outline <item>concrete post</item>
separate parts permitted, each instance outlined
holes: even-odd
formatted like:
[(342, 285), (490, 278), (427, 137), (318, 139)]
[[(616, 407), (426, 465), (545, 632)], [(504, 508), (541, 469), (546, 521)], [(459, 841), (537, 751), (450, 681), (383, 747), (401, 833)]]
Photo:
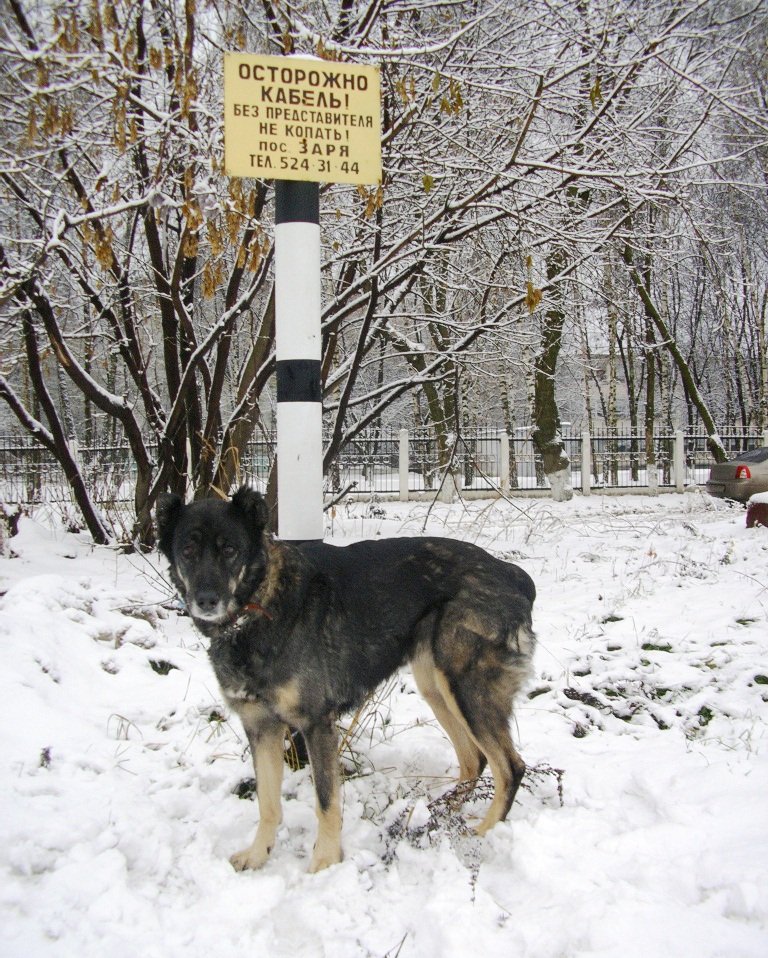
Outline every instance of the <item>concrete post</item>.
[(589, 431), (583, 431), (581, 435), (581, 484), (583, 496), (587, 496), (591, 494), (591, 437)]
[(674, 475), (676, 492), (680, 493), (684, 492), (686, 476), (685, 463), (685, 447), (684, 434), (681, 430), (677, 430), (674, 435), (673, 454)]
[(409, 500), (409, 448), (408, 429), (402, 428), (399, 433), (399, 500), (405, 502)]
[(297, 541), (323, 539), (322, 415), (320, 372), (321, 358), (321, 312), (319, 188), (317, 183), (280, 180), (275, 182), (275, 291), (276, 325), (278, 529), (281, 539)]
[(500, 445), (499, 452), (499, 469), (500, 487), (503, 494), (508, 495), (510, 491), (510, 441), (506, 431), (500, 431), (499, 436), (499, 441)]

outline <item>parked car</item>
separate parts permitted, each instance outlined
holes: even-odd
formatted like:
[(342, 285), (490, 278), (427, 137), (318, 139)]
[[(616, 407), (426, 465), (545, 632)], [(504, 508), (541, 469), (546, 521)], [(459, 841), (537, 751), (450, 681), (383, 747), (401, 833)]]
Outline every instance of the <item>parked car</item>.
[(712, 466), (706, 486), (707, 493), (715, 497), (731, 499), (745, 504), (750, 496), (756, 493), (768, 492), (768, 446), (742, 452), (726, 462)]

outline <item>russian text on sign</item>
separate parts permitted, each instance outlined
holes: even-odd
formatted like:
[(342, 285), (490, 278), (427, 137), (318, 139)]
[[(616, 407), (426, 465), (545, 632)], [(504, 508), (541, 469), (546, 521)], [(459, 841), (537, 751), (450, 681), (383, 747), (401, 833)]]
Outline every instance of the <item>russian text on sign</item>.
[(270, 176), (302, 180), (370, 184), (381, 181), (380, 103), (379, 76), (377, 68), (350, 64), (282, 57), (261, 57), (245, 54), (225, 54), (225, 166), (228, 174), (238, 176), (262, 176), (264, 170), (276, 170), (269, 156), (281, 155), (279, 170)]

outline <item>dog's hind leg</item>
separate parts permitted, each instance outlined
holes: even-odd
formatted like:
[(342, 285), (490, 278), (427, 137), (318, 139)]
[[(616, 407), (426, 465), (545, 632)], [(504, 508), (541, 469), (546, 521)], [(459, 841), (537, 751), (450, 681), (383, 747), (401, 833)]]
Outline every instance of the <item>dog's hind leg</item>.
[(486, 758), (469, 733), (468, 727), (458, 709), (452, 711), (438, 684), (437, 671), (430, 648), (423, 646), (411, 662), (412, 673), (419, 691), (429, 705), (454, 747), (459, 761), (459, 781), (472, 781), (480, 777), (486, 763)]
[(285, 728), (282, 724), (274, 723), (256, 728), (249, 727), (245, 710), (240, 711), (251, 747), (255, 773), (259, 808), (259, 822), (254, 840), (250, 846), (229, 858), (235, 870), (257, 869), (265, 864), (274, 846), (277, 830), (282, 820), (281, 799), (281, 786), (283, 773)]
[(507, 816), (527, 767), (514, 747), (509, 729), (509, 721), (511, 713), (512, 693), (506, 686), (508, 682), (500, 682), (498, 688), (491, 682), (481, 684), (466, 676), (454, 680), (453, 685), (442, 671), (435, 669), (436, 683), (444, 699), (457, 721), (461, 723), (479, 750), (487, 756), (494, 781), (494, 797), (486, 816), (476, 830), (481, 836)]
[(310, 728), (302, 730), (307, 743), (312, 769), (317, 801), (318, 832), (309, 869), (311, 874), (342, 861), (341, 836), (342, 815), (338, 744), (338, 736), (334, 717), (326, 717)]
[(503, 715), (503, 726), (479, 730), (479, 740), (486, 751), (494, 780), (494, 798), (485, 817), (476, 830), (478, 834), (483, 835), (506, 817), (513, 804), (515, 796), (526, 771), (525, 763), (514, 747), (507, 725), (509, 719)]

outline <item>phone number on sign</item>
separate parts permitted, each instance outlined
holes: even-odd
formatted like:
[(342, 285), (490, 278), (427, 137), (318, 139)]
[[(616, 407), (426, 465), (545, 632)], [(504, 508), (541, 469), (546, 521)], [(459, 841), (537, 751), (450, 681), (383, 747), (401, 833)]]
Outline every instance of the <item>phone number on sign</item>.
[(321, 158), (313, 158), (281, 155), (277, 156), (260, 153), (251, 153), (250, 160), (252, 169), (268, 172), (300, 172), (332, 175), (335, 172), (357, 175), (360, 171), (359, 165), (356, 161)]

